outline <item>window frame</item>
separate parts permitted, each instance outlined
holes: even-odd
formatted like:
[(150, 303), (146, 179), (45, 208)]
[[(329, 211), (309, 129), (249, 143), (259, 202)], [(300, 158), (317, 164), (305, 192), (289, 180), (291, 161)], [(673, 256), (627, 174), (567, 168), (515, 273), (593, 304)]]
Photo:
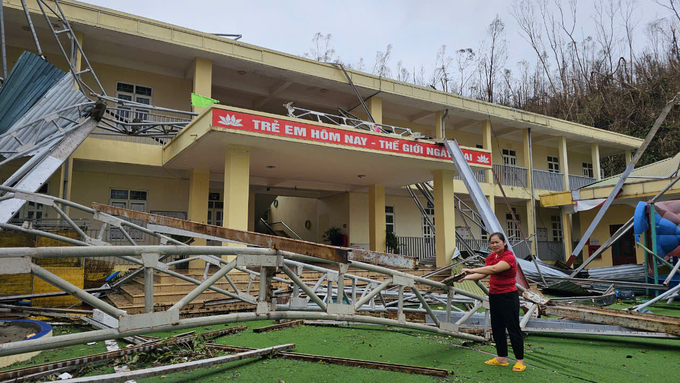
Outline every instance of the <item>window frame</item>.
[[(142, 189), (133, 189), (117, 188), (111, 187), (109, 190), (109, 205), (116, 207), (128, 209), (137, 211), (146, 212), (148, 208), (149, 196), (149, 191)], [(113, 241), (126, 240), (126, 238), (118, 228), (111, 228), (109, 231), (108, 239)], [(144, 239), (144, 233), (138, 230), (127, 228), (125, 229), (133, 240), (140, 240)], [(113, 193), (115, 191), (125, 191), (128, 198), (120, 198), (118, 197), (114, 198)], [(145, 193), (145, 199), (143, 200), (131, 197), (133, 192), (141, 193)], [(142, 225), (141, 224), (143, 223), (136, 220), (129, 220), (130, 222)], [(133, 205), (141, 205), (142, 210), (133, 207)]]
[[(394, 206), (390, 206), (386, 205), (385, 208), (385, 216), (386, 228), (386, 232), (391, 232), (395, 234), (396, 236), (396, 215)], [(392, 222), (388, 224), (388, 218), (387, 220), (388, 215), (392, 217)], [(391, 212), (387, 212), (388, 208), (391, 208), (392, 210)], [(388, 230), (391, 225), (392, 230)]]
[(548, 155), (547, 158), (547, 171), (551, 173), (560, 173), (560, 160), (558, 156), (552, 156)]
[(513, 166), (517, 166), (517, 159), (516, 150), (508, 149), (502, 149), (503, 164), (506, 165)]
[(583, 162), (582, 165), (582, 175), (585, 177), (594, 178), (594, 174), (593, 165), (592, 163)]
[[(47, 215), (47, 211), (46, 207), (42, 204), (29, 201), (26, 201), (20, 210), (19, 216), (21, 219), (35, 221), (48, 218)], [(49, 183), (45, 182), (39, 189), (36, 193), (45, 194), (49, 194)], [(31, 213), (34, 213), (30, 217)]]
[[(422, 237), (425, 238), (434, 238), (435, 234), (430, 227), (424, 215), (422, 218)], [(431, 221), (434, 226), (435, 215), (434, 208), (435, 207), (431, 207), (427, 206), (429, 207), (424, 207), (424, 210), (427, 216)]]
[[(154, 91), (153, 87), (122, 81), (116, 81), (116, 97), (128, 100), (129, 101), (144, 104), (146, 102), (140, 102), (138, 98), (142, 98), (148, 100), (148, 105), (153, 105), (153, 99)], [(151, 110), (137, 107), (119, 107), (119, 109), (130, 110), (130, 112), (123, 112), (123, 117), (131, 121), (137, 118), (141, 120), (146, 120)], [(121, 90), (119, 90), (119, 84), (132, 86), (133, 90), (132, 92)], [(138, 87), (149, 89), (151, 94), (149, 95), (136, 92)]]
[(563, 236), (562, 221), (560, 216), (551, 215), (551, 237), (553, 242), (563, 242)]

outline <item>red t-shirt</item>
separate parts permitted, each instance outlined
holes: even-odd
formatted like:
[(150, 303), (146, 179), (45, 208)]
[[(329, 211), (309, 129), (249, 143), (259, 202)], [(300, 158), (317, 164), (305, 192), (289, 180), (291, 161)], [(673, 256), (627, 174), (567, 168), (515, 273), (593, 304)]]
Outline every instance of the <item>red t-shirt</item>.
[(493, 253), (486, 258), (485, 261), (486, 266), (492, 266), (502, 261), (504, 261), (510, 265), (510, 269), (497, 274), (492, 274), (490, 277), (490, 285), (489, 292), (492, 294), (502, 294), (517, 291), (516, 282), (517, 265), (515, 256), (509, 249), (500, 254)]

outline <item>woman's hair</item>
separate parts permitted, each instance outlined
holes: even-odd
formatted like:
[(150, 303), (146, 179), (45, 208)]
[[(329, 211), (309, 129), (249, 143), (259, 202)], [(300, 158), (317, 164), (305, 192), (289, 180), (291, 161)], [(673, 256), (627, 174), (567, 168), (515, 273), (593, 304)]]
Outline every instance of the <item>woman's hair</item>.
[(508, 249), (506, 238), (502, 232), (495, 232), (489, 235), (489, 242), (495, 236), (497, 236), (501, 241), (505, 243), (504, 249), (507, 251)]

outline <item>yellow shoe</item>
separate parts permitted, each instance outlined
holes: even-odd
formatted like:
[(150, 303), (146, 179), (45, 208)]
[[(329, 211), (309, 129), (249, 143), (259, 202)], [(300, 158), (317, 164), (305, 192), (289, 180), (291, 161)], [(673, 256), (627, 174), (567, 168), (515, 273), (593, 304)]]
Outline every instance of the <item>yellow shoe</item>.
[(496, 358), (495, 356), (494, 358), (485, 362), (485, 364), (490, 365), (504, 366), (508, 366), (509, 365), (507, 362), (503, 363), (499, 362)]
[(514, 366), (512, 370), (516, 372), (521, 372), (526, 370), (527, 366), (518, 362), (514, 365)]

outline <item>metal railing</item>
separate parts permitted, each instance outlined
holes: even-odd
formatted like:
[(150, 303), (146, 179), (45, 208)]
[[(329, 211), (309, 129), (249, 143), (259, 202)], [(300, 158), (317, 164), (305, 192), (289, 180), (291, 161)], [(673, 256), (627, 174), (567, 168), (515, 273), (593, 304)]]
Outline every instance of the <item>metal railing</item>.
[(163, 145), (170, 141), (172, 138), (191, 122), (190, 118), (164, 114), (152, 113), (144, 108), (113, 107), (107, 109), (104, 117), (97, 128), (92, 134), (94, 137), (118, 141), (131, 142), (153, 145)]
[[(477, 182), (481, 183), (485, 183), (487, 182), (486, 177), (486, 171), (484, 170), (474, 172)], [(459, 174), (457, 174), (453, 176), (454, 181), (455, 180), (462, 180), (462, 176)]]
[(268, 225), (272, 227), (275, 225), (279, 225), (284, 227), (285, 229), (281, 231), (287, 232), (286, 233), (292, 238), (298, 239), (302, 239), (289, 225), (282, 221), (278, 222), (274, 222)]
[(565, 261), (564, 246), (562, 242), (547, 241), (537, 241), (537, 250), (538, 256), (541, 261)]
[(570, 190), (575, 190), (584, 187), (597, 181), (596, 179), (589, 177), (574, 175), (569, 175), (569, 182)]
[[(528, 174), (528, 169), (526, 168), (516, 166), (499, 164), (493, 164), (493, 170), (499, 180), (501, 185), (513, 186), (518, 187), (526, 187), (528, 184), (527, 178)], [(494, 178), (494, 183), (497, 183), (495, 179)]]
[[(399, 246), (399, 254), (415, 258), (419, 260), (423, 260), (429, 258), (434, 258), (436, 254), (435, 237), (410, 237), (396, 236)], [(394, 253), (394, 249), (389, 248), (388, 251)]]
[(560, 191), (564, 191), (563, 178), (563, 173), (557, 173), (540, 170), (534, 170), (532, 182), (535, 189), (545, 190)]

